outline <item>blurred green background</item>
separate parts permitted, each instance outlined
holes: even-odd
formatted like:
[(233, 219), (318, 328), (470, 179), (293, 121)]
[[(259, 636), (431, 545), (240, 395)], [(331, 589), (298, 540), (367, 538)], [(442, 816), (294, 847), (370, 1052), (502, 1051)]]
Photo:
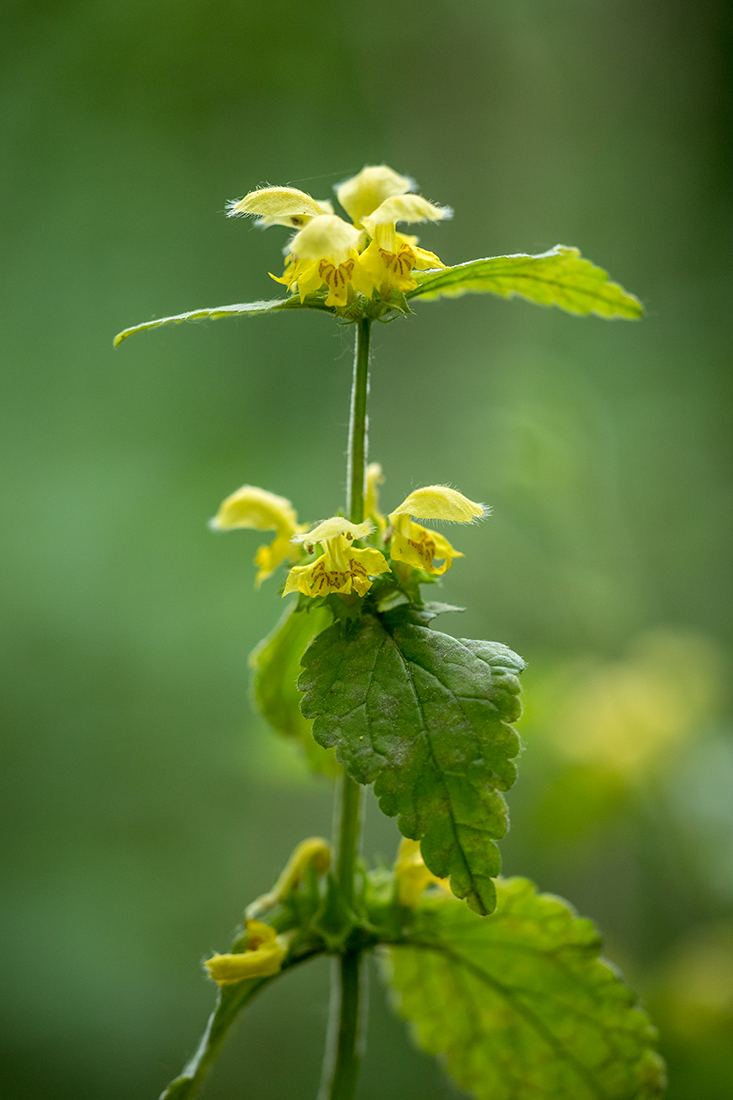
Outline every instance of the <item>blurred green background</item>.
[[(213, 949), (225, 950), (245, 902), (268, 886), (300, 837), (329, 831), (331, 791), (264, 730), (248, 701), (247, 655), (281, 610), (273, 582), (252, 590), (256, 533), (213, 537), (205, 523), (228, 493), (247, 481), (291, 498), (305, 521), (332, 514), (342, 499), (352, 336), (317, 314), (219, 322), (145, 333), (112, 352), (113, 333), (152, 316), (274, 295), (285, 231), (225, 220), (224, 203), (263, 182), (296, 184), (320, 197), (366, 163), (386, 163), (417, 178), (426, 197), (455, 207), (455, 221), (425, 230), (421, 241), (446, 261), (575, 244), (647, 303), (642, 324), (579, 319), (519, 302), (472, 298), (416, 306), (416, 316), (375, 331), (370, 454), (385, 466), (387, 507), (421, 484), (447, 481), (495, 508), (489, 522), (453, 535), (466, 554), (445, 579), (444, 598), (471, 609), (441, 621), (450, 633), (501, 640), (528, 657), (521, 779), (510, 796), (513, 830), (503, 845), (506, 873), (526, 873), (598, 921), (609, 949), (661, 1026), (673, 1100), (729, 1099), (733, 1064), (733, 737), (729, 720), (731, 496), (730, 468), (731, 14), (725, 0), (430, 0), (357, 4), (286, 0), (5, 0), (0, 18), (2, 105), (3, 613), (3, 960), (0, 1091), (11, 1100), (152, 1100), (194, 1047), (214, 997), (198, 962)], [(249, 1011), (207, 1091), (212, 1100), (315, 1096), (326, 1012), (328, 968), (324, 961), (277, 984)], [(433, 1100), (457, 1095), (434, 1065), (411, 1050), (375, 979), (360, 1100)], [(369, 805), (367, 854), (392, 856), (397, 831)]]

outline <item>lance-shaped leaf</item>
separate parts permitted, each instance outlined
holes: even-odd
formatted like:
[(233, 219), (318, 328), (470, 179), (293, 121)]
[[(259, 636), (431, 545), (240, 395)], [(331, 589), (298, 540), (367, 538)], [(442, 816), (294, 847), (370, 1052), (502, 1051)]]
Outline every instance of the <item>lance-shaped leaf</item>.
[(307, 296), (302, 304), (298, 295), (289, 298), (229, 305), (205, 309), (200, 309), (145, 322), (121, 331), (114, 339), (115, 347), (132, 334), (174, 323), (178, 324), (186, 321), (215, 320), (220, 318), (250, 316), (299, 309), (314, 309), (331, 312), (324, 304), (324, 296), (315, 293)]
[(279, 733), (297, 740), (302, 746), (312, 769), (331, 776), (339, 775), (340, 769), (331, 750), (326, 750), (313, 739), (311, 732), (312, 722), (303, 716), (300, 706), (302, 696), (296, 687), (301, 668), (301, 659), (312, 638), (327, 627), (332, 617), (327, 608), (321, 606), (299, 611), (296, 601), (285, 612), (273, 631), (260, 643), (250, 656), (250, 665), (253, 671), (252, 686), (255, 701), (264, 718)]
[(518, 878), (498, 882), (497, 911), (483, 921), (451, 898), (426, 895), (406, 936), (409, 944), (390, 948), (394, 984), (402, 1015), (412, 1023), (416, 1040), (426, 1052), (442, 1056), (453, 1079), (479, 1100), (647, 1100), (660, 1094), (664, 1086), (664, 1066), (654, 1049), (655, 1031), (612, 965), (599, 957), (601, 942), (591, 922), (577, 917), (567, 902), (551, 895), (537, 894), (531, 882)]
[(582, 315), (594, 314), (606, 318), (639, 319), (643, 314), (643, 306), (637, 298), (609, 279), (605, 271), (582, 257), (578, 249), (557, 244), (551, 251), (536, 256), (521, 254), (480, 259), (437, 271), (413, 272), (419, 286), (405, 294), (408, 299), (421, 298), (427, 300), (445, 296), (459, 296), (465, 293), (492, 293), (505, 297), (520, 296), (530, 301), (547, 306), (555, 305), (569, 312)]
[(450, 878), (452, 891), (480, 914), (492, 912), (495, 902), (494, 877), (502, 865), (496, 842), (507, 830), (507, 811), (502, 793), (514, 783), (519, 740), (510, 723), (520, 715), (518, 674), (524, 666), (521, 658), (499, 643), (457, 639), (430, 629), (402, 607), (381, 616), (366, 614), (354, 623), (338, 621), (313, 641), (304, 656), (300, 688), (304, 691), (303, 714), (314, 719), (313, 734), (322, 746), (332, 746), (352, 777), (362, 784), (372, 783), (384, 814), (395, 817), (404, 836), (420, 840), (424, 862), (437, 877)]

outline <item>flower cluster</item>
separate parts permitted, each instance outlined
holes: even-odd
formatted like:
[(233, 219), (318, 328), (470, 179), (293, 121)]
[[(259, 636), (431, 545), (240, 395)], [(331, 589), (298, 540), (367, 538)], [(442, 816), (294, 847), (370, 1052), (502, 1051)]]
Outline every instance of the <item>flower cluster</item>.
[[(326, 519), (311, 529), (297, 523), (297, 514), (289, 500), (247, 484), (225, 499), (210, 526), (219, 530), (250, 528), (276, 531), (273, 542), (258, 549), (254, 561), (258, 567), (257, 584), (272, 574), (281, 562), (288, 560), (291, 565), (282, 596), (297, 592), (313, 598), (332, 594), (365, 596), (376, 577), (392, 570), (401, 581), (406, 581), (415, 569), (429, 575), (440, 575), (450, 568), (454, 558), (462, 556), (443, 535), (418, 523), (419, 519), (467, 523), (483, 517), (488, 510), (448, 486), (429, 486), (415, 490), (386, 518), (379, 510), (379, 485), (383, 480), (381, 467), (375, 462), (367, 468), (364, 521), (357, 525), (339, 515)], [(358, 545), (368, 540), (372, 545)]]
[(412, 275), (413, 270), (439, 269), (445, 266), (435, 254), (418, 247), (417, 238), (397, 232), (397, 223), (437, 222), (451, 216), (452, 210), (433, 204), (414, 192), (416, 183), (386, 166), (369, 166), (336, 188), (337, 200), (353, 221), (349, 223), (334, 213), (329, 201), (315, 199), (299, 189), (288, 187), (266, 187), (251, 192), (242, 199), (229, 204), (229, 216), (255, 216), (260, 226), (283, 225), (298, 229), (287, 247), (284, 275), (271, 277), (299, 294), (301, 301), (311, 292), (327, 287), (326, 306), (345, 307), (359, 293), (370, 299), (375, 294), (386, 300), (396, 290), (403, 293), (418, 286)]

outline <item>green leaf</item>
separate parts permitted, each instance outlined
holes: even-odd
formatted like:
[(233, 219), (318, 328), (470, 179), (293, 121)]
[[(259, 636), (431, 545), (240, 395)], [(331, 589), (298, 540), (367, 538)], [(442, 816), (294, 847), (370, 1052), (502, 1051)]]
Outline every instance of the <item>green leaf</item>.
[(397, 816), (402, 835), (419, 840), (426, 865), (440, 878), (451, 877), (451, 889), (479, 913), (486, 914), (495, 907), (494, 877), (502, 865), (495, 841), (507, 831), (507, 811), (502, 793), (515, 781), (519, 739), (509, 723), (520, 716), (518, 674), (524, 666), (521, 658), (499, 643), (456, 639), (423, 625), (403, 606), (382, 616), (366, 614), (354, 623), (338, 621), (313, 640), (302, 661), (305, 670), (298, 683), (304, 692), (303, 713), (314, 720), (313, 735), (323, 746), (332, 746), (352, 777), (363, 785), (374, 782), (381, 809), (388, 816)]
[(169, 324), (208, 319), (214, 320), (226, 317), (239, 317), (299, 309), (315, 309), (331, 312), (325, 305), (323, 295), (309, 294), (302, 304), (297, 294), (290, 298), (229, 305), (205, 309), (199, 309), (176, 315), (145, 322), (122, 331), (113, 338), (115, 348), (130, 335)]
[(606, 318), (639, 319), (644, 311), (641, 302), (618, 284), (610, 281), (606, 272), (581, 256), (578, 249), (557, 244), (551, 251), (536, 256), (521, 254), (480, 259), (437, 271), (413, 272), (419, 286), (405, 295), (410, 300), (418, 297), (428, 300), (444, 296), (454, 297), (467, 293), (492, 293), (506, 297), (520, 296), (530, 301), (547, 306), (555, 305), (571, 313), (586, 315), (593, 313)]
[(300, 741), (312, 770), (334, 777), (341, 773), (332, 750), (325, 750), (314, 740), (311, 732), (312, 722), (303, 717), (300, 706), (302, 696), (297, 687), (297, 680), (301, 670), (301, 659), (312, 638), (327, 627), (332, 617), (329, 610), (322, 606), (299, 611), (297, 602), (293, 602), (286, 610), (276, 627), (257, 647), (250, 656), (250, 665), (253, 670), (252, 688), (255, 701), (264, 718), (277, 732)]
[(410, 945), (390, 947), (394, 987), (398, 994), (401, 1014), (413, 1024), (416, 1041), (426, 1052), (444, 1057), (452, 1078), (479, 1100), (642, 1100), (659, 1095), (664, 1086), (664, 1065), (653, 1049), (655, 1031), (612, 965), (599, 957), (601, 942), (591, 922), (577, 917), (567, 902), (551, 895), (536, 893), (533, 884), (524, 879), (499, 880), (497, 912), (483, 921), (448, 897), (425, 896), (407, 935)]

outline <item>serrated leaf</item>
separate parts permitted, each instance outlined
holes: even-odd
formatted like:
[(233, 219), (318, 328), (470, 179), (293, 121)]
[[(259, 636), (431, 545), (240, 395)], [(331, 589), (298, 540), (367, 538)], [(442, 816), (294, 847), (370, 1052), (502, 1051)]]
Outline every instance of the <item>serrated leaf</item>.
[(482, 915), (492, 911), (496, 899), (492, 877), (500, 872), (500, 857), (496, 842), (507, 829), (507, 808), (502, 793), (514, 783), (519, 739), (509, 723), (520, 715), (518, 674), (524, 666), (521, 658), (499, 643), (457, 639), (427, 628), (402, 607), (381, 616), (367, 614), (354, 623), (337, 622), (313, 641), (305, 654), (299, 686), (305, 693), (302, 712), (314, 720), (313, 733), (321, 745), (332, 747), (355, 781), (372, 784), (384, 814), (398, 817), (398, 825), (404, 836), (419, 840), (426, 865), (440, 878), (450, 877), (452, 891)]
[(577, 248), (558, 245), (546, 253), (535, 255), (520, 254), (479, 259), (437, 271), (413, 272), (419, 286), (406, 294), (408, 299), (420, 298), (428, 300), (444, 296), (457, 296), (467, 293), (491, 293), (506, 297), (520, 296), (530, 301), (547, 306), (555, 305), (569, 312), (582, 315), (594, 314), (606, 318), (639, 319), (644, 311), (641, 302), (618, 284), (610, 281), (607, 272), (581, 256)]
[(591, 922), (577, 917), (571, 907), (559, 897), (537, 893), (531, 881), (517, 878), (497, 882), (497, 912), (482, 920), (449, 897), (426, 896), (407, 935), (411, 945), (390, 947), (394, 989), (398, 992), (401, 1014), (412, 1023), (417, 1043), (428, 1053), (443, 1056), (453, 1080), (479, 1100), (647, 1100), (660, 1094), (664, 1086), (663, 1062), (654, 1052), (655, 1031), (612, 965), (599, 958), (601, 942)]
[(274, 629), (256, 648), (250, 656), (250, 665), (253, 671), (252, 684), (253, 695), (258, 708), (268, 723), (279, 733), (300, 741), (312, 770), (334, 777), (341, 773), (333, 752), (325, 749), (314, 740), (311, 730), (312, 722), (303, 716), (300, 706), (302, 696), (297, 687), (297, 682), (301, 669), (301, 659), (312, 638), (326, 628), (331, 621), (331, 612), (325, 607), (315, 607), (300, 611), (296, 602), (285, 612)]
[(311, 293), (302, 304), (297, 295), (289, 298), (229, 305), (205, 309), (199, 309), (180, 314), (148, 321), (126, 329), (117, 334), (114, 339), (115, 347), (132, 334), (173, 323), (178, 324), (186, 321), (213, 320), (229, 317), (238, 317), (301, 309), (316, 309), (331, 312), (325, 305), (323, 297)]

